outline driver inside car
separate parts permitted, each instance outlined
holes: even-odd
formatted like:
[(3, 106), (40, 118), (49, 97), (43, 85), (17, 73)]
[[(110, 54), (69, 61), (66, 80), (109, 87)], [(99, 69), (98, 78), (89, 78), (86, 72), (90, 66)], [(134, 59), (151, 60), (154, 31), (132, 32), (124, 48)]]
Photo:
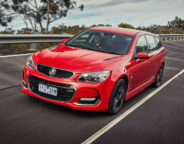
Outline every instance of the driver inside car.
[(95, 33), (94, 36), (93, 40), (92, 45), (94, 48), (102, 48), (102, 38), (100, 34), (99, 33)]

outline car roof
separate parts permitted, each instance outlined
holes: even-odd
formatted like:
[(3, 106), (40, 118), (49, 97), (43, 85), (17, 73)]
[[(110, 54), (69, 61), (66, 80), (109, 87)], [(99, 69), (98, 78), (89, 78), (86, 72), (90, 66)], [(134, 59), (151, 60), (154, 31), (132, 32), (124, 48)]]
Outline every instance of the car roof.
[(106, 27), (92, 27), (88, 29), (93, 30), (95, 30), (104, 31), (117, 33), (124, 34), (128, 35), (133, 36), (138, 33), (148, 33), (143, 31), (133, 29), (121, 28)]

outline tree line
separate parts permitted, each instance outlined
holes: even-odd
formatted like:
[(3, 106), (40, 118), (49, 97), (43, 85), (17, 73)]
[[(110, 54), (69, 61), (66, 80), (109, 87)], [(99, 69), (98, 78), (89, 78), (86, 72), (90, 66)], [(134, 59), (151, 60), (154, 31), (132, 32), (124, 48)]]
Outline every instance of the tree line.
[[(142, 30), (158, 34), (184, 34), (184, 20), (176, 16), (174, 20), (170, 21), (168, 21), (168, 24), (164, 26), (160, 25), (153, 25), (145, 27), (146, 26), (140, 27), (134, 27), (133, 25), (126, 23), (121, 23), (117, 26), (123, 28), (135, 29)], [(48, 33), (51, 34), (61, 34), (65, 33), (70, 34), (75, 34), (89, 27), (86, 26), (84, 25), (81, 26), (79, 25), (70, 26), (67, 26), (63, 24), (62, 24), (58, 26), (53, 26)], [(1, 31), (0, 32), (2, 34), (16, 34), (14, 33), (21, 34), (28, 34), (41, 33), (41, 31), (30, 28), (26, 28), (26, 27), (16, 31), (11, 28), (6, 28), (5, 30)], [(105, 26), (112, 27), (112, 25), (108, 24), (99, 24), (97, 25), (93, 25), (89, 26), (90, 27), (99, 26)]]
[[(177, 16), (173, 19), (175, 20), (167, 21), (169, 22), (165, 25), (158, 25), (154, 24), (149, 26), (136, 27), (130, 24), (122, 22), (123, 23), (118, 24), (118, 27), (123, 28), (135, 29), (140, 30), (151, 32), (157, 34), (184, 34), (184, 19), (181, 18)], [(89, 28), (84, 25), (80, 26), (78, 25), (70, 26), (66, 26), (63, 24), (56, 27), (52, 27), (50, 33), (52, 33), (61, 34), (62, 32), (72, 34), (76, 34), (78, 32), (87, 28)], [(99, 24), (97, 25), (93, 25), (88, 27), (101, 26), (105, 26), (112, 27), (112, 25), (108, 24)]]
[[(175, 17), (175, 19), (171, 21), (170, 20), (166, 26), (154, 25), (146, 27), (135, 27), (130, 24), (125, 23), (121, 23), (117, 26), (125, 28), (137, 29), (146, 31), (158, 34), (161, 33), (163, 34), (182, 33), (184, 34), (184, 20), (178, 17)], [(7, 44), (3, 45), (0, 45), (0, 54), (10, 54), (15, 53), (30, 52), (30, 49), (28, 49), (32, 46), (29, 44)], [(62, 25), (52, 27), (48, 33), (53, 34), (61, 34), (66, 33), (71, 34), (75, 34), (87, 28), (87, 26), (83, 25), (81, 26), (77, 25), (71, 26), (67, 26), (63, 24), (60, 24)], [(23, 28), (19, 30), (16, 31), (11, 28), (6, 28), (6, 29), (0, 32), (2, 34), (16, 34), (14, 33), (21, 34), (34, 34), (35, 32), (35, 30), (30, 28)], [(37, 45), (37, 50), (38, 50), (49, 47), (56, 44), (57, 43), (41, 43)], [(111, 27), (113, 25), (107, 24), (108, 25), (103, 24), (99, 24), (97, 25), (93, 25), (89, 27), (100, 26), (107, 26)], [(38, 29), (35, 33), (39, 33)]]
[[(0, 25), (6, 27), (14, 20), (18, 18), (22, 20), (22, 21), (25, 25), (25, 27), (21, 29), (16, 31), (11, 28), (7, 28), (3, 31), (0, 32), (1, 33), (23, 33), (27, 34), (32, 33), (59, 33), (57, 34), (65, 33), (74, 34), (82, 30), (88, 28), (84, 25), (80, 26), (78, 25), (70, 26), (66, 26), (62, 24), (56, 27), (56, 26), (50, 28), (50, 25), (54, 22), (62, 18), (67, 16), (70, 11), (74, 9), (80, 9), (82, 12), (84, 8), (85, 8), (83, 4), (78, 5), (76, 0), (1, 0), (0, 3)], [(145, 27), (134, 27), (133, 25), (125, 23), (121, 23), (118, 25), (119, 27), (135, 29), (143, 30), (156, 33), (184, 33), (184, 20), (176, 16), (174, 20), (168, 22), (168, 24), (164, 26), (158, 25), (153, 25)], [(105, 25), (103, 24), (99, 24), (96, 26), (112, 26), (109, 24)], [(91, 25), (94, 26), (96, 25)]]
[[(38, 33), (49, 34), (61, 34), (66, 33), (71, 34), (75, 34), (89, 27), (84, 25), (80, 26), (81, 25), (67, 26), (63, 24), (56, 26), (51, 27), (52, 23), (62, 18), (67, 16), (70, 11), (74, 9), (79, 9), (81, 12), (86, 7), (82, 4), (78, 5), (76, 0), (0, 0), (0, 25), (5, 27), (5, 30), (0, 31), (0, 34), (34, 34)], [(117, 26), (124, 28), (137, 29), (146, 31), (159, 34), (160, 33), (184, 33), (184, 20), (176, 16), (174, 20), (168, 22), (168, 24), (164, 26), (158, 25), (153, 25), (145, 27), (136, 27), (130, 24), (122, 22)], [(30, 51), (32, 49), (28, 49), (32, 46), (29, 44), (7, 44), (3, 45), (0, 45), (0, 54), (15, 53), (26, 51)], [(9, 24), (13, 22), (13, 21), (18, 18), (24, 23), (25, 27), (19, 30), (15, 30), (9, 27), (8, 28)], [(45, 48), (57, 43), (45, 43), (37, 45), (37, 50)], [(98, 24), (96, 25), (91, 25), (90, 27), (99, 26), (107, 26), (111, 27), (111, 24)]]

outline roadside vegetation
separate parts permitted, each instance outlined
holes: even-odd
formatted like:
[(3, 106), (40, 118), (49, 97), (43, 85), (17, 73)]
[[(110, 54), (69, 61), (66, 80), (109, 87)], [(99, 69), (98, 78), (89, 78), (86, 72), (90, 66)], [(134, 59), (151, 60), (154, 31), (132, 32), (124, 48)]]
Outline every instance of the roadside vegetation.
[[(175, 17), (175, 19), (171, 21), (169, 21), (167, 25), (163, 26), (159, 25), (153, 25), (146, 27), (137, 27), (137, 28), (130, 24), (125, 23), (121, 23), (117, 26), (123, 28), (125, 28), (136, 29), (151, 32), (157, 34), (184, 34), (184, 20), (178, 17)], [(9, 54), (27, 52), (33, 52), (42, 49), (47, 48), (51, 46), (58, 44), (56, 43), (38, 43), (40, 44), (36, 44), (36, 48), (31, 48), (34, 47), (30, 44), (6, 44), (0, 45), (0, 54)], [(89, 27), (84, 25), (81, 26), (77, 25), (71, 26), (67, 26), (63, 24), (60, 24), (62, 25), (52, 27), (48, 33), (49, 34), (75, 34)], [(30, 28), (23, 28), (19, 30), (16, 31), (11, 28), (6, 28), (5, 30), (1, 31), (0, 30), (0, 34), (35, 34), (42, 33), (41, 31)], [(112, 27), (112, 25), (108, 24), (100, 24), (96, 25), (91, 25), (90, 27), (99, 26), (105, 26)]]
[[(67, 26), (63, 24), (56, 26), (51, 27), (52, 23), (62, 18), (67, 16), (70, 11), (77, 8), (82, 11), (85, 8), (83, 4), (77, 6), (77, 0), (43, 0), (39, 1), (39, 6), (37, 0), (2, 0), (0, 3), (1, 4), (0, 11), (0, 25), (6, 28), (0, 32), (0, 34), (75, 34), (89, 27), (100, 26), (106, 26), (111, 27), (111, 24), (102, 24), (87, 26), (83, 25), (79, 25)], [(117, 27), (142, 30), (158, 34), (184, 34), (184, 20), (176, 16), (174, 20), (168, 22), (168, 24), (164, 26), (162, 25), (156, 25), (136, 27), (130, 24), (122, 22)], [(36, 49), (34, 44), (6, 44), (0, 45), (0, 54), (7, 54), (27, 52), (31, 52), (35, 51), (52, 46), (52, 45), (58, 43), (46, 43), (42, 44), (36, 44)], [(9, 27), (8, 27), (11, 22), (18, 17), (22, 20), (25, 25), (25, 27), (19, 30), (15, 30)]]

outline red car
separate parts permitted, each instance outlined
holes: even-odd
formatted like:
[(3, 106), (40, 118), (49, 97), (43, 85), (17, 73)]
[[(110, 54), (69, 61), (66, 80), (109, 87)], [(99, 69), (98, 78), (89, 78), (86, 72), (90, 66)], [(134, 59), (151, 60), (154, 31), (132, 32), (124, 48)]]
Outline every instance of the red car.
[(95, 27), (84, 30), (68, 40), (62, 40), (63, 43), (35, 53), (27, 59), (23, 72), (23, 78), (21, 88), (24, 93), (46, 101), (70, 107), (75, 109), (95, 111), (108, 110), (111, 114), (115, 114), (119, 112), (122, 106), (124, 101), (129, 99), (133, 96), (152, 84), (157, 87), (161, 84), (164, 68), (166, 51), (157, 35), (141, 31), (117, 28), (103, 27)]

